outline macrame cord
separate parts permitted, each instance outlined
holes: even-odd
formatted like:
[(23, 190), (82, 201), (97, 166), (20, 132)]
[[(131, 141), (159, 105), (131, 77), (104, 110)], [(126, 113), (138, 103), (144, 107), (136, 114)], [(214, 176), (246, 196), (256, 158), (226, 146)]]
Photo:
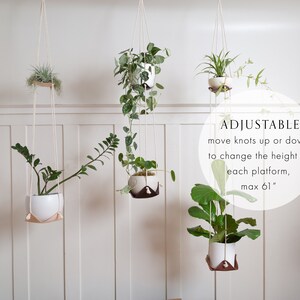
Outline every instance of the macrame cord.
[[(217, 12), (216, 17), (213, 36), (212, 49), (212, 53), (218, 54), (221, 50), (224, 54), (228, 52), (227, 47), (227, 42), (224, 23), (223, 10), (221, 0), (218, 0)], [(224, 226), (225, 230), (224, 235), (224, 245), (225, 243), (224, 251), (223, 270), (225, 271), (229, 266), (227, 260), (227, 235), (228, 231), (227, 216), (227, 206), (225, 202), (224, 215), (225, 215), (224, 222)], [(225, 104), (224, 108), (224, 118), (228, 117), (227, 116), (227, 103), (229, 106), (229, 112), (231, 116), (231, 90), (225, 90), (223, 94), (224, 94), (224, 100)], [(216, 118), (214, 118), (214, 122), (212, 122), (212, 105), (213, 107), (212, 98), (212, 91), (210, 94), (210, 109), (209, 107), (210, 115), (210, 136), (212, 136), (212, 131), (213, 123), (216, 127)], [(226, 195), (226, 165), (224, 160), (224, 195)], [(209, 220), (211, 229), (213, 229), (212, 224), (212, 204), (210, 201), (210, 213)], [(215, 92), (214, 97), (214, 107), (218, 106), (217, 105), (217, 100), (218, 96)], [(231, 69), (229, 64), (228, 69), (228, 74), (231, 78)], [(238, 267), (236, 262), (231, 270), (237, 269)], [(219, 47), (219, 39), (221, 40), (222, 48), (220, 51)], [(234, 197), (233, 200), (233, 218), (235, 213), (234, 204)], [(209, 241), (211, 241), (212, 236), (210, 230), (209, 237)], [(216, 209), (217, 214), (220, 212), (217, 204)], [(216, 138), (216, 133), (214, 127), (214, 138)], [(211, 74), (208, 74), (208, 79), (210, 78)], [(216, 154), (216, 148), (214, 146), (215, 152)], [(213, 115), (215, 116), (216, 111)], [(209, 266), (213, 270), (213, 269)]]
[[(145, 8), (143, 0), (139, 0), (137, 16), (136, 17), (135, 24), (133, 32), (132, 45), (131, 49), (134, 49), (134, 45), (138, 26), (138, 31), (139, 39), (138, 43), (139, 47), (139, 53), (143, 52), (145, 58), (146, 45), (150, 42), (149, 33), (146, 16)], [(144, 132), (145, 160), (147, 160), (148, 133), (148, 129), (149, 125), (148, 118), (147, 108), (147, 104), (146, 99), (143, 104), (141, 100), (138, 104), (139, 119), (138, 124), (138, 132), (139, 146), (138, 153), (141, 158), (141, 127), (141, 109), (145, 110), (144, 119)], [(156, 143), (155, 122), (155, 118), (153, 110), (152, 113), (152, 124), (154, 144), (154, 159), (156, 162)], [(146, 187), (146, 194), (157, 193), (154, 191), (148, 187), (148, 172), (147, 169), (145, 173)], [(142, 84), (145, 92), (147, 89), (146, 84)], [(146, 63), (144, 63), (144, 67), (146, 68)]]
[[(46, 6), (45, 0), (42, 0), (40, 10), (40, 20), (38, 38), (36, 66), (40, 66), (41, 41), (42, 37), (43, 27), (44, 27), (45, 38), (46, 48), (46, 55), (47, 65), (52, 71), (52, 64), (50, 50), (49, 35), (47, 19)], [(50, 91), (51, 117), (52, 136), (53, 142), (54, 165), (56, 170), (58, 170), (58, 155), (57, 134), (56, 123), (55, 100), (55, 95), (53, 79), (53, 74), (52, 72), (51, 84), (49, 84)], [(38, 84), (35, 84), (34, 88), (33, 101), (33, 108), (32, 141), (32, 153), (35, 153), (36, 131), (36, 122), (37, 100), (37, 88)], [(33, 191), (33, 170), (31, 167), (30, 180), (30, 193), (29, 210), (31, 214), (31, 210)], [(59, 179), (57, 179), (57, 189), (59, 194), (60, 190)], [(59, 207), (61, 207), (61, 203), (62, 199), (59, 196)]]

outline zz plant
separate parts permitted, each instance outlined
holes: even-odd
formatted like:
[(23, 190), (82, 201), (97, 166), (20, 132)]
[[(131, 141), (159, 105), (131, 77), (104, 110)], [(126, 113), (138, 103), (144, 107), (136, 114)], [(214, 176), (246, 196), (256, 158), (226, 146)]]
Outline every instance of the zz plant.
[(226, 208), (229, 203), (226, 199), (227, 196), (233, 195), (241, 197), (251, 202), (257, 201), (256, 199), (248, 194), (237, 190), (225, 191), (225, 185), (228, 178), (226, 163), (222, 160), (216, 160), (212, 162), (212, 170), (219, 189), (219, 191), (208, 185), (200, 184), (195, 184), (191, 191), (191, 198), (199, 205), (190, 207), (188, 211), (189, 215), (208, 223), (209, 227), (210, 228), (206, 229), (200, 225), (191, 228), (187, 228), (188, 232), (194, 236), (208, 238), (211, 242), (222, 243), (235, 243), (245, 236), (253, 240), (257, 239), (260, 235), (260, 230), (256, 229), (248, 229), (239, 230), (240, 224), (245, 224), (252, 227), (256, 226), (256, 220), (249, 217), (240, 219), (236, 219), (230, 214), (226, 213)]
[[(103, 166), (104, 164), (103, 158), (109, 158), (108, 155), (112, 155), (119, 144), (119, 140), (116, 135), (111, 133), (105, 140), (98, 144), (99, 147), (95, 148), (96, 154), (93, 158), (91, 155), (87, 155), (88, 162), (81, 166), (78, 171), (64, 179), (60, 180), (59, 179), (64, 171), (60, 170), (55, 170), (50, 166), (42, 167), (42, 163), (38, 157), (37, 159), (35, 154), (31, 154), (26, 146), (23, 146), (18, 143), (11, 148), (15, 150), (24, 157), (27, 163), (29, 164), (37, 178), (37, 195), (48, 195), (60, 185), (75, 177), (79, 178), (83, 175), (88, 175), (88, 170), (97, 170), (94, 164), (99, 161)], [(58, 181), (59, 180), (59, 183), (53, 183)]]
[[(123, 166), (129, 175), (133, 172), (137, 175), (143, 176), (147, 175), (151, 175), (151, 170), (157, 170), (157, 162), (153, 160), (147, 160), (140, 156), (136, 157), (135, 152), (139, 147), (136, 140), (137, 134), (133, 129), (134, 121), (139, 120), (141, 115), (146, 115), (153, 111), (157, 105), (157, 99), (158, 91), (165, 88), (157, 82), (153, 87), (148, 85), (148, 81), (152, 75), (161, 73), (161, 66), (170, 54), (168, 49), (162, 49), (158, 47), (153, 43), (149, 43), (145, 52), (134, 53), (132, 49), (128, 49), (121, 52), (119, 58), (115, 62), (116, 66), (114, 70), (114, 76), (121, 76), (118, 85), (121, 85), (124, 91), (120, 98), (120, 102), (122, 106), (122, 114), (128, 118), (128, 126), (124, 126), (122, 130), (126, 133), (125, 139), (126, 153), (120, 153), (118, 157)], [(130, 188), (127, 186), (121, 191), (129, 192)], [(175, 172), (171, 171), (172, 180), (175, 180)]]

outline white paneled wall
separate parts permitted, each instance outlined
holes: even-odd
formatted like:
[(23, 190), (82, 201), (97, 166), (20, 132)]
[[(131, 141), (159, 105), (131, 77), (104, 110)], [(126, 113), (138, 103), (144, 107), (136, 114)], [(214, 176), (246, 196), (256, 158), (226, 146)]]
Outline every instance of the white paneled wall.
[[(298, 233), (300, 221), (297, 217), (300, 206), (298, 199), (282, 208), (264, 213), (236, 209), (235, 214), (241, 217), (251, 215), (257, 218), (259, 227), (266, 234), (255, 241), (243, 240), (238, 244), (239, 272), (216, 273), (208, 270), (205, 260), (208, 244), (206, 240), (190, 236), (185, 229), (198, 221), (188, 216), (187, 209), (191, 206), (190, 191), (193, 184), (204, 180), (198, 160), (198, 147), (199, 135), (208, 111), (206, 106), (190, 106), (160, 106), (156, 115), (155, 138), (151, 133), (152, 127), (148, 126), (148, 154), (156, 157), (160, 167), (168, 169), (174, 168), (177, 174), (177, 183), (172, 183), (168, 175), (160, 172), (161, 191), (158, 197), (146, 200), (132, 199), (128, 196), (122, 196), (116, 191), (126, 183), (127, 175), (116, 158), (110, 160), (97, 172), (91, 171), (89, 176), (71, 181), (64, 185), (65, 217), (63, 221), (47, 224), (27, 224), (24, 220), (25, 215), (24, 200), (28, 188), (25, 162), (20, 155), (10, 150), (10, 146), (17, 142), (31, 144), (32, 128), (31, 107), (0, 107), (0, 138), (1, 142), (0, 173), (0, 255), (0, 300), (164, 300), (178, 298), (185, 300), (297, 300), (300, 293), (300, 259), (300, 237)], [(112, 131), (123, 137), (122, 129), (124, 121), (118, 106), (78, 106), (57, 107), (59, 161), (66, 174), (72, 173), (84, 162), (87, 154), (92, 154), (94, 146)], [(45, 163), (52, 163), (51, 117), (49, 107), (40, 107), (38, 111), (36, 152)], [(121, 149), (125, 146), (121, 138)], [(157, 149), (155, 154), (154, 143)]]

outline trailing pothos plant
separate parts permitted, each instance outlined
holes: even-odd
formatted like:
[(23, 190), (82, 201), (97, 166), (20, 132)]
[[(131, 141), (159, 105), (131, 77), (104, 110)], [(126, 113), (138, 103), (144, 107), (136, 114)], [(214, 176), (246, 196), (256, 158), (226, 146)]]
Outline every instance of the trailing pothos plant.
[(227, 170), (227, 166), (223, 160), (214, 160), (212, 163), (212, 170), (219, 189), (219, 191), (208, 185), (201, 184), (197, 184), (192, 188), (191, 195), (192, 199), (197, 202), (198, 206), (193, 206), (189, 208), (188, 212), (190, 216), (205, 221), (210, 226), (207, 230), (200, 225), (187, 229), (189, 233), (195, 236), (201, 236), (208, 239), (212, 242), (223, 243), (233, 243), (237, 242), (242, 238), (246, 236), (251, 239), (254, 240), (260, 236), (260, 230), (256, 229), (248, 229), (239, 230), (240, 225), (243, 224), (249, 225), (253, 227), (256, 226), (256, 220), (249, 217), (240, 219), (236, 219), (230, 214), (226, 213), (226, 208), (229, 203), (225, 198), (232, 195), (241, 197), (251, 202), (257, 201), (256, 199), (247, 193), (235, 190), (226, 191), (225, 186), (228, 179)]
[[(122, 114), (128, 118), (128, 126), (124, 126), (123, 129), (126, 135), (125, 138), (126, 154), (120, 153), (118, 158), (130, 176), (133, 172), (137, 175), (143, 176), (147, 175), (151, 175), (151, 170), (157, 170), (157, 162), (153, 160), (147, 160), (140, 156), (136, 157), (135, 152), (138, 147), (136, 139), (138, 133), (133, 130), (133, 122), (139, 119), (141, 115), (146, 115), (153, 111), (157, 105), (157, 100), (158, 90), (164, 89), (163, 85), (156, 82), (153, 86), (149, 86), (147, 82), (150, 78), (150, 76), (159, 74), (161, 71), (161, 66), (170, 54), (168, 49), (162, 49), (158, 47), (152, 42), (147, 45), (146, 51), (138, 53), (134, 53), (132, 48), (120, 52), (119, 58), (115, 60), (116, 66), (114, 70), (114, 76), (120, 76), (121, 78), (118, 85), (121, 85), (124, 91), (120, 98), (120, 102), (122, 106)], [(121, 192), (129, 192), (130, 188), (127, 185)], [(172, 180), (175, 180), (175, 172), (171, 171)]]
[[(206, 73), (210, 74), (213, 78), (224, 77), (242, 78), (246, 78), (246, 82), (248, 89), (253, 82), (255, 86), (263, 86), (269, 89), (267, 81), (263, 76), (264, 69), (259, 70), (256, 74), (248, 73), (246, 75), (246, 70), (249, 66), (254, 64), (250, 58), (240, 65), (230, 74), (229, 70), (234, 64), (239, 55), (232, 57), (230, 55), (230, 51), (224, 52), (226, 51), (222, 50), (218, 53), (213, 53), (204, 56), (204, 61), (197, 66), (197, 68), (202, 67), (200, 71), (197, 75), (202, 73)], [(226, 84), (222, 84), (217, 92), (217, 94), (224, 92), (228, 90)]]
[(103, 166), (104, 164), (103, 158), (109, 158), (108, 155), (112, 155), (119, 144), (119, 140), (115, 134), (110, 133), (108, 137), (100, 143), (98, 143), (98, 148), (95, 147), (96, 155), (92, 157), (91, 155), (87, 155), (88, 162), (83, 165), (73, 174), (61, 180), (59, 179), (64, 171), (60, 170), (55, 170), (50, 166), (42, 167), (42, 164), (39, 158), (36, 158), (36, 155), (30, 153), (28, 148), (18, 143), (10, 148), (15, 150), (24, 157), (27, 163), (29, 164), (37, 178), (37, 195), (45, 195), (49, 194), (55, 190), (58, 186), (66, 182), (71, 179), (76, 177), (80, 179), (82, 175), (88, 175), (88, 170), (98, 170), (93, 163), (100, 162)]

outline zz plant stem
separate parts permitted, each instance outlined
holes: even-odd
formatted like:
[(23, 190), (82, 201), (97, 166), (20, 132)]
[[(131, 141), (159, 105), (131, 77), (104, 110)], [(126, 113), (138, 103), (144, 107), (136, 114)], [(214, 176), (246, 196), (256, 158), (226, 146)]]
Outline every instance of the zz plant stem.
[[(101, 157), (104, 157), (109, 159), (108, 155), (113, 155), (113, 154), (119, 143), (119, 140), (116, 135), (111, 133), (106, 139), (99, 143), (99, 147), (93, 149), (98, 153), (95, 157), (89, 155), (86, 157), (90, 160), (88, 162), (80, 167), (78, 171), (48, 188), (48, 183), (53, 181), (57, 181), (62, 174), (62, 170), (54, 170), (49, 166), (38, 169), (38, 166), (42, 165), (39, 158), (35, 158), (35, 154), (31, 154), (26, 146), (23, 146), (18, 143), (11, 148), (15, 150), (25, 158), (27, 163), (30, 165), (36, 175), (37, 179), (37, 189), (38, 195), (46, 195), (50, 193), (60, 185), (71, 179), (75, 177), (81, 178), (80, 175), (88, 175), (87, 170), (91, 169), (96, 171), (97, 169), (94, 165), (94, 163), (99, 162), (104, 166), (104, 162)], [(42, 178), (44, 183), (42, 187), (41, 179)]]

